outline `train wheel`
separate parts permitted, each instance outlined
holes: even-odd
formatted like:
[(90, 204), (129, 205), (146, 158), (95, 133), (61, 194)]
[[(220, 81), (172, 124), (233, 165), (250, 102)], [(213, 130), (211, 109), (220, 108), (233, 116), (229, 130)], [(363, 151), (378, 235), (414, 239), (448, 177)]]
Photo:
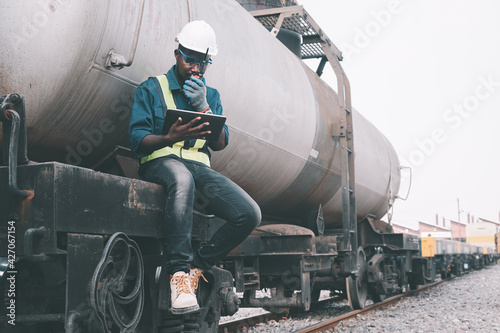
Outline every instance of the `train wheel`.
[(321, 295), (321, 289), (315, 288), (313, 288), (311, 292), (311, 303), (316, 304), (318, 303)]
[(414, 266), (414, 271), (410, 274), (409, 278), (409, 282), (410, 290), (417, 290), (419, 285), (424, 285), (426, 282), (426, 273), (425, 275), (426, 269), (426, 265), (423, 263), (419, 263), (418, 266)]
[(357, 256), (358, 274), (357, 279), (350, 276), (346, 278), (347, 293), (351, 310), (360, 309), (364, 308), (367, 297), (368, 291), (367, 275), (366, 258), (365, 254), (362, 248), (360, 247), (357, 252)]
[(372, 300), (374, 303), (378, 303), (383, 301), (388, 298), (388, 296), (384, 294), (379, 294), (376, 289), (375, 287), (371, 288), (370, 289), (369, 287)]

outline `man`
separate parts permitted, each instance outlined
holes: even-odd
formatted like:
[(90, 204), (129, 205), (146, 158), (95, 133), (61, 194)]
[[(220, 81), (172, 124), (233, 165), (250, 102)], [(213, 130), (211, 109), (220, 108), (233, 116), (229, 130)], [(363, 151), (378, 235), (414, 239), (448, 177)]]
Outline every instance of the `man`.
[[(141, 158), (139, 173), (143, 179), (163, 185), (166, 191), (166, 202), (164, 222), (166, 226), (166, 245), (164, 249), (165, 267), (170, 276), (171, 296), (171, 311), (175, 314), (188, 313), (199, 309), (196, 297), (196, 290), (201, 273), (205, 270), (209, 270), (215, 263), (243, 241), (260, 222), (261, 216), (260, 208), (248, 194), (232, 181), (210, 168), (210, 148), (215, 151), (224, 149), (228, 145), (229, 133), (226, 125), (217, 140), (205, 140), (209, 133), (206, 122), (201, 123), (198, 117), (183, 125), (181, 117), (171, 126), (166, 134), (162, 134), (162, 130), (166, 108), (174, 108), (222, 115), (222, 107), (219, 93), (216, 89), (206, 86), (203, 76), (217, 50), (214, 30), (205, 21), (192, 21), (185, 26), (177, 36), (178, 48), (174, 52), (176, 63), (166, 74), (151, 78), (139, 85), (136, 91), (130, 119), (129, 130), (131, 147), (135, 154)], [(194, 251), (191, 246), (191, 236), (195, 192), (202, 194), (206, 212), (228, 221), (214, 235), (206, 245)]]

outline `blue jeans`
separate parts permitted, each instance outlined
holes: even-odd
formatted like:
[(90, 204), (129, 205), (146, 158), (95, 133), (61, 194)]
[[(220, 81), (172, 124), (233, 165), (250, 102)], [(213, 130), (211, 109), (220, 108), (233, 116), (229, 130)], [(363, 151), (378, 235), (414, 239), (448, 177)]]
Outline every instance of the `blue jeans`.
[[(162, 185), (166, 191), (166, 203), (164, 220), (166, 225), (166, 247), (164, 251), (167, 273), (172, 274), (178, 271), (189, 272), (191, 265), (208, 271), (217, 261), (225, 256), (245, 239), (261, 221), (261, 212), (259, 206), (243, 189), (223, 175), (202, 164), (173, 157), (163, 157), (148, 162), (140, 167), (139, 173), (143, 179)], [(203, 202), (203, 210), (227, 221), (224, 225), (220, 227), (206, 245), (193, 252), (191, 244), (191, 237), (193, 221), (193, 209), (195, 202), (195, 192), (199, 203)]]

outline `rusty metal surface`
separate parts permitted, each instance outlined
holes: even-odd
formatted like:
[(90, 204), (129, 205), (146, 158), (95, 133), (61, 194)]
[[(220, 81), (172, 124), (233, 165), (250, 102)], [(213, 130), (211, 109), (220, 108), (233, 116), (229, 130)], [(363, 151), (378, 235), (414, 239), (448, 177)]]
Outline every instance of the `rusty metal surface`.
[[(18, 236), (16, 246), (18, 255), (23, 255), (26, 248), (32, 255), (64, 253), (65, 241), (57, 236), (61, 232), (111, 235), (120, 230), (131, 236), (150, 237), (156, 239), (162, 239), (166, 231), (163, 224), (164, 192), (161, 186), (140, 180), (121, 177), (94, 171), (89, 169), (58, 163), (41, 163), (22, 166), (18, 167), (20, 187), (29, 190), (32, 195), (24, 200), (9, 194), (7, 182), (7, 167), (0, 167), (0, 221), (16, 221), (16, 232)], [(194, 217), (193, 242), (206, 242), (220, 226), (223, 221), (214, 217), (196, 213)], [(7, 246), (7, 238), (0, 238), (0, 255), (6, 256)], [(6, 224), (0, 226), (0, 228), (6, 228)]]
[(74, 325), (78, 327), (81, 323), (89, 320), (92, 310), (89, 303), (89, 290), (93, 284), (92, 277), (95, 269), (102, 256), (105, 241), (104, 237), (100, 235), (80, 234), (69, 234), (68, 237), (66, 277), (66, 290), (65, 317), (66, 327)]
[[(15, 221), (17, 238), (16, 243), (17, 255), (23, 255), (26, 247), (35, 254), (44, 253), (60, 253), (57, 249), (55, 236), (54, 207), (50, 193), (53, 193), (54, 189), (53, 183), (49, 182), (52, 177), (49, 169), (45, 167), (36, 167), (38, 172), (32, 172), (35, 167), (31, 165), (18, 166), (19, 187), (24, 189), (28, 189), (32, 195), (23, 200), (18, 197), (9, 194), (7, 181), (8, 167), (0, 167), (0, 221)], [(39, 237), (30, 237), (30, 233), (28, 233), (28, 241), (32, 240), (31, 244), (25, 244), (25, 233), (30, 229), (37, 229), (42, 227), (46, 228), (46, 232), (41, 243)], [(7, 256), (7, 239), (0, 238), (0, 255)], [(44, 190), (35, 196), (35, 187)], [(3, 222), (0, 228), (7, 228)]]
[[(53, 216), (39, 216), (46, 221), (53, 220), (54, 227), (57, 231), (72, 232), (86, 232), (100, 234), (112, 234), (117, 231), (124, 230), (131, 236), (146, 236), (159, 237), (165, 231), (162, 227), (164, 199), (163, 189), (158, 185), (138, 180), (134, 180), (93, 171), (88, 169), (56, 163), (46, 163), (38, 165), (30, 166), (30, 173), (34, 173), (36, 182), (31, 185), (35, 187), (34, 212), (43, 212), (48, 208), (53, 212)], [(38, 203), (37, 188), (42, 196), (48, 198), (47, 202)], [(25, 169), (21, 167), (20, 172)]]
[(243, 242), (228, 254), (229, 257), (250, 256), (267, 256), (274, 257), (282, 255), (287, 256), (300, 256), (305, 253), (315, 253), (314, 233), (310, 232), (311, 233), (289, 234), (291, 235), (284, 234), (264, 233), (260, 235), (251, 235)]
[(420, 245), (419, 238), (413, 235), (405, 234), (383, 233), (379, 231), (371, 218), (367, 217), (358, 224), (359, 240), (361, 241), (360, 246), (367, 247), (379, 246), (397, 250), (407, 250), (417, 252), (420, 250)]

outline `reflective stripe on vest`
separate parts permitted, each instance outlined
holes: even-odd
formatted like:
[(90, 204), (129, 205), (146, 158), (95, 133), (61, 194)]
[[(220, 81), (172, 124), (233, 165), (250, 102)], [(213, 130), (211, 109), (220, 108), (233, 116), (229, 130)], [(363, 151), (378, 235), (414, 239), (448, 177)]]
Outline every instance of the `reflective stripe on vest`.
[[(168, 155), (174, 155), (180, 158), (194, 161), (202, 163), (210, 167), (210, 161), (209, 156), (205, 153), (198, 150), (205, 145), (206, 140), (197, 139), (193, 147), (187, 149), (183, 148), (185, 144), (185, 141), (176, 142), (171, 148), (170, 146), (164, 147), (155, 151), (149, 155), (141, 158), (141, 163), (145, 163), (151, 160)], [(160, 75), (156, 77), (159, 82), (167, 108), (177, 108), (173, 98), (172, 92), (170, 91), (167, 77), (164, 75)]]

